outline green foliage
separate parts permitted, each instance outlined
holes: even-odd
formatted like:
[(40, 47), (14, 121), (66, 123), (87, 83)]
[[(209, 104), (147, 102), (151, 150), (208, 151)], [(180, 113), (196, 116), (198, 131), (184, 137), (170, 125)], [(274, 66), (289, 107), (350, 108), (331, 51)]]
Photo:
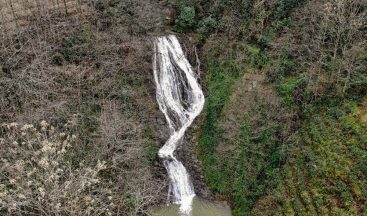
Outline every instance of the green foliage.
[(295, 105), (295, 94), (297, 93), (297, 89), (301, 88), (304, 82), (304, 80), (303, 78), (295, 77), (290, 77), (280, 84), (278, 88), (279, 95), (283, 98), (283, 101), (286, 106), (291, 106)]
[(234, 81), (233, 77), (225, 75), (226, 69), (224, 66), (214, 67), (216, 66), (211, 66), (210, 70), (209, 68), (207, 78), (210, 83), (208, 87), (211, 94), (207, 99), (206, 112), (206, 124), (204, 124), (202, 129), (203, 133), (202, 133), (200, 145), (202, 150), (208, 153), (213, 151), (215, 146), (214, 142), (216, 134), (215, 129), (215, 125), (217, 121), (225, 103), (228, 99), (230, 94), (230, 89)]
[[(288, 148), (289, 154), (286, 161), (284, 149), (280, 147), (275, 138), (280, 136), (282, 130), (278, 122), (265, 117), (270, 112), (265, 109), (258, 109), (262, 116), (259, 121), (249, 121), (249, 116), (241, 124), (239, 140), (240, 146), (234, 150), (225, 154), (218, 153), (217, 146), (223, 132), (218, 127), (225, 106), (231, 93), (231, 87), (237, 76), (225, 73), (233, 66), (226, 61), (210, 61), (207, 79), (209, 94), (205, 111), (206, 115), (199, 142), (199, 148), (204, 164), (204, 171), (206, 182), (211, 189), (234, 203), (233, 215), (249, 215), (253, 210), (255, 203), (269, 194), (276, 196), (276, 204), (270, 212), (277, 214), (291, 215), (296, 212), (303, 215), (328, 214), (337, 214), (356, 215), (367, 210), (358, 208), (366, 203), (365, 191), (366, 185), (361, 179), (365, 179), (367, 171), (365, 167), (367, 155), (365, 148), (367, 140), (366, 130), (367, 115), (362, 115), (360, 106), (352, 101), (341, 103), (342, 98), (325, 97), (310, 101), (310, 94), (305, 87), (305, 80), (298, 65), (287, 57), (281, 58), (274, 64), (270, 64), (264, 56), (260, 48), (251, 47), (248, 51), (252, 67), (267, 66), (283, 73), (276, 80), (278, 93), (282, 97), (284, 105), (293, 108), (297, 108), (297, 114), (301, 116), (300, 127), (292, 134), (291, 143), (286, 146), (283, 142), (281, 146)], [(270, 125), (266, 130), (259, 129), (260, 125)], [(256, 131), (262, 131), (259, 135)]]
[[(228, 195), (232, 195), (236, 206), (234, 210), (234, 215), (247, 215), (251, 210), (258, 199), (266, 194), (266, 191), (274, 187), (274, 182), (279, 179), (278, 168), (281, 163), (282, 157), (277, 145), (275, 138), (275, 134), (277, 130), (277, 124), (268, 120), (266, 117), (266, 109), (262, 108), (262, 115), (256, 122), (249, 122), (247, 117), (241, 126), (240, 139), (240, 148), (235, 151), (240, 152), (238, 158), (233, 158), (238, 164), (234, 167), (226, 167), (229, 171), (230, 175), (227, 175), (225, 181), (233, 181), (233, 184), (229, 186), (226, 192)], [(255, 132), (258, 130), (258, 125), (262, 125), (264, 124), (269, 124), (268, 128), (259, 133)]]
[(191, 7), (187, 6), (189, 7), (184, 7), (180, 13), (180, 14), (176, 20), (175, 25), (175, 30), (179, 32), (186, 32), (190, 31), (194, 29), (196, 25), (196, 23), (195, 16), (196, 18), (195, 8), (193, 7)]
[(232, 92), (232, 86), (242, 73), (238, 66), (231, 60), (232, 56), (228, 55), (224, 59), (218, 60), (217, 53), (221, 53), (221, 49), (217, 50), (213, 49), (210, 53), (213, 55), (209, 58), (208, 71), (206, 77), (209, 93), (205, 109), (205, 121), (202, 127), (199, 142), (199, 150), (204, 166), (205, 179), (209, 187), (214, 191), (231, 200), (234, 205), (233, 214), (237, 216), (244, 215), (248, 215), (258, 199), (266, 194), (269, 189), (274, 187), (280, 182), (278, 173), (279, 167), (284, 159), (284, 153), (278, 146), (276, 139), (276, 135), (281, 130), (280, 126), (268, 113), (270, 106), (264, 105), (259, 105), (256, 109), (260, 116), (254, 119), (249, 116), (245, 116), (244, 121), (240, 123), (241, 127), (239, 133), (235, 138), (239, 142), (231, 151), (224, 153), (218, 152), (217, 148), (219, 140), (223, 140), (223, 132), (219, 126), (220, 120), (226, 105)]
[(197, 31), (202, 34), (205, 35), (207, 35), (216, 29), (217, 25), (218, 25), (216, 19), (211, 16), (208, 16), (199, 22)]
[(249, 61), (252, 67), (260, 68), (264, 66), (269, 63), (269, 59), (265, 53), (264, 51), (259, 48), (255, 46), (249, 46), (248, 49)]
[(79, 45), (85, 42), (80, 36), (75, 35), (73, 36), (65, 37), (63, 41), (63, 46), (67, 48), (70, 48), (74, 46)]
[(158, 147), (154, 145), (152, 132), (150, 128), (146, 128), (144, 131), (144, 134), (146, 138), (148, 143), (147, 142), (146, 158), (149, 164), (152, 165), (153, 165), (156, 160), (157, 162), (158, 157), (158, 153), (159, 149)]
[(282, 53), (284, 53), (278, 58), (280, 59), (271, 59), (272, 63), (266, 68), (267, 70), (267, 76), (269, 80), (270, 81), (276, 83), (283, 80), (285, 78), (289, 77), (296, 76), (300, 73), (301, 73), (302, 69), (297, 63), (288, 56), (290, 51), (286, 48)]
[[(260, 197), (265, 195), (268, 190), (276, 186), (279, 182), (279, 167), (284, 159), (284, 154), (278, 146), (275, 138), (280, 128), (277, 122), (267, 119), (267, 107), (259, 107), (259, 111), (262, 115), (255, 121), (250, 121), (250, 117), (246, 117), (244, 122), (242, 122), (238, 139), (240, 145), (226, 155), (214, 150), (218, 140), (222, 135), (212, 118), (215, 115), (221, 115), (208, 106), (205, 124), (202, 131), (199, 143), (201, 152), (205, 152), (204, 164), (206, 180), (209, 186), (212, 190), (230, 198), (234, 204), (233, 215), (239, 216), (248, 214)], [(267, 125), (266, 128), (259, 129), (260, 125)]]
[(217, 46), (210, 50), (211, 55), (208, 58), (208, 69), (206, 77), (205, 77), (208, 89), (211, 93), (207, 99), (206, 108), (206, 122), (203, 126), (202, 130), (206, 132), (201, 133), (201, 140), (200, 144), (202, 150), (209, 153), (213, 151), (215, 146), (214, 142), (216, 134), (215, 129), (215, 125), (219, 117), (226, 102), (229, 98), (231, 92), (231, 88), (235, 80), (240, 76), (241, 72), (238, 66), (234, 62), (230, 60), (232, 56), (226, 56), (225, 59), (218, 60), (218, 56), (222, 56), (222, 48)]
[(290, 176), (284, 176), (284, 179), (292, 179), (288, 184), (294, 185), (295, 190), (291, 190), (287, 192), (287, 198), (296, 197), (300, 194), (301, 204), (292, 203), (290, 207), (297, 213), (302, 208), (309, 214), (314, 214), (314, 211), (328, 215), (329, 209), (332, 214), (341, 213), (349, 215), (358, 215), (360, 211), (364, 212), (364, 207), (358, 211), (358, 206), (365, 206), (367, 198), (365, 189), (367, 183), (361, 179), (366, 179), (367, 171), (365, 167), (367, 152), (365, 148), (367, 143), (365, 139), (367, 128), (362, 119), (363, 114), (361, 108), (354, 102), (350, 101), (340, 102), (337, 104), (332, 104), (324, 103), (321, 108), (326, 111), (312, 114), (303, 124), (301, 131), (302, 143), (299, 147), (292, 150), (294, 160), (286, 166), (292, 167)]
[[(75, 63), (77, 64), (81, 62), (82, 60), (82, 56), (85, 55), (82, 50), (81, 47), (82, 44), (85, 43), (85, 39), (84, 41), (83, 38), (77, 35), (75, 35), (73, 36), (65, 37), (63, 40), (61, 53), (63, 57), (67, 62), (71, 63)], [(54, 59), (55, 63), (59, 63), (59, 58), (56, 57), (56, 59)]]
[(288, 25), (290, 21), (290, 16), (291, 12), (301, 4), (302, 4), (304, 0), (280, 0), (279, 2), (278, 0), (273, 11), (272, 12), (273, 20), (274, 18), (276, 26), (280, 27)]
[(154, 144), (150, 143), (149, 142), (147, 152), (147, 156), (146, 156), (149, 163), (149, 164), (153, 165), (156, 160), (157, 162), (159, 148), (157, 148)]
[(217, 167), (217, 159), (214, 154), (216, 146), (218, 145), (218, 140), (219, 132), (217, 126), (216, 126), (218, 122), (224, 106), (229, 98), (231, 92), (231, 88), (234, 82), (239, 76), (240, 72), (237, 66), (230, 60), (230, 56), (226, 56), (224, 60), (218, 60), (218, 55), (222, 54), (222, 48), (216, 47), (210, 51), (211, 55), (208, 59), (208, 71), (206, 77), (206, 81), (208, 89), (211, 93), (206, 101), (205, 114), (205, 121), (201, 129), (199, 141), (199, 152), (202, 157), (204, 165), (205, 178), (208, 184), (215, 191), (223, 191), (230, 182), (221, 181), (230, 173), (222, 172), (218, 172)]
[(351, 98), (349, 99), (359, 100), (367, 94), (367, 74), (360, 73), (359, 75), (360, 75), (359, 79), (354, 81), (346, 92), (346, 97)]
[[(254, 14), (254, 1), (221, 1), (213, 0), (192, 5), (196, 10), (198, 19), (202, 18), (195, 30), (203, 36), (215, 31), (222, 36), (249, 44), (246, 52), (245, 64), (255, 71), (267, 74), (267, 80), (274, 84), (283, 106), (288, 112), (278, 114), (289, 120), (287, 127), (280, 122), (267, 117), (271, 110), (258, 107), (259, 121), (254, 121), (251, 115), (246, 117), (244, 121), (235, 118), (231, 119), (240, 131), (236, 141), (236, 148), (222, 150), (222, 142), (227, 143), (228, 130), (222, 128), (227, 107), (231, 105), (232, 85), (238, 77), (229, 72), (235, 67), (241, 75), (241, 70), (231, 64), (235, 59), (231, 55), (224, 61), (214, 56), (208, 60), (207, 80), (208, 94), (204, 121), (199, 140), (199, 152), (203, 161), (205, 179), (208, 186), (222, 198), (230, 200), (234, 207), (233, 215), (252, 215), (255, 210), (263, 215), (363, 215), (366, 211), (366, 166), (367, 118), (365, 105), (360, 104), (367, 94), (367, 83), (365, 64), (365, 49), (360, 47), (363, 29), (353, 26), (363, 18), (362, 14), (364, 10), (358, 4), (346, 1), (336, 2), (330, 1), (330, 13), (317, 9), (325, 6), (318, 1), (308, 2), (301, 0), (281, 0), (273, 2), (263, 1), (255, 6), (259, 14)], [(268, 205), (263, 205), (262, 201), (270, 197), (275, 199)], [(259, 23), (264, 25), (259, 32), (256, 28)], [(264, 212), (262, 208), (270, 208), (269, 214)], [(215, 17), (217, 25), (211, 20), (207, 17)], [(233, 47), (228, 46), (226, 50), (235, 51)], [(261, 125), (270, 125), (265, 130)], [(292, 15), (296, 9), (299, 13)]]
[(254, 1), (252, 0), (234, 0), (232, 1), (220, 1), (218, 2), (223, 2), (223, 6), (226, 8), (230, 8), (233, 13), (240, 17), (241, 20), (245, 21), (253, 16), (253, 7)]

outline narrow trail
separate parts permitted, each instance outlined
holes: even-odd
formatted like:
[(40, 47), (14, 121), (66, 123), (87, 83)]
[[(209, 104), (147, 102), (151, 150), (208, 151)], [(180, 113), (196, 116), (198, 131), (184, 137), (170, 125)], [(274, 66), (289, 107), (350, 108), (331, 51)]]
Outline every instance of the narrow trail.
[(154, 44), (154, 60), (153, 65), (154, 77), (156, 85), (156, 97), (160, 109), (164, 114), (169, 127), (170, 137), (159, 151), (159, 157), (162, 158), (170, 180), (168, 199), (179, 205), (181, 214), (190, 216), (192, 208), (192, 201), (195, 196), (195, 193), (191, 179), (186, 169), (180, 161), (175, 158), (174, 153), (177, 148), (182, 142), (185, 132), (202, 110), (204, 105), (205, 99), (192, 67), (184, 54), (178, 39), (173, 35), (157, 37)]

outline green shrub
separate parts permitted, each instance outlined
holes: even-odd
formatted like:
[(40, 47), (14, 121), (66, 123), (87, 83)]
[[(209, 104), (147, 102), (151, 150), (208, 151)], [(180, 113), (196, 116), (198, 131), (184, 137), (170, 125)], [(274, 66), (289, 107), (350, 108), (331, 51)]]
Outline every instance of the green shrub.
[(304, 79), (302, 78), (295, 77), (291, 77), (287, 79), (287, 80), (280, 84), (279, 88), (278, 89), (279, 94), (283, 99), (283, 103), (288, 106), (291, 106), (295, 104), (294, 97), (297, 89), (304, 83)]
[[(74, 63), (77, 64), (81, 62), (83, 54), (83, 52), (81, 48), (81, 45), (86, 42), (84, 41), (82, 37), (75, 35), (73, 36), (65, 37), (63, 40), (61, 52), (62, 55), (65, 60), (70, 63)], [(56, 64), (61, 59), (54, 59)]]
[(180, 13), (180, 14), (176, 20), (176, 23), (175, 30), (179, 32), (186, 32), (194, 29), (196, 24), (195, 17), (196, 17), (195, 8), (193, 7), (184, 7)]
[(287, 26), (290, 22), (290, 18), (289, 18), (293, 10), (303, 2), (305, 0), (281, 0), (277, 2), (274, 9), (273, 10), (273, 15), (272, 13), (273, 18), (275, 21), (276, 26), (282, 28), (280, 27)]
[(149, 164), (153, 165), (154, 163), (158, 158), (158, 154), (159, 148), (155, 146), (153, 140), (153, 136), (152, 132), (150, 128), (146, 128), (144, 131), (144, 136), (146, 137), (147, 141), (146, 157)]
[(249, 46), (248, 49), (249, 61), (251, 65), (252, 66), (256, 68), (260, 68), (264, 66), (269, 63), (269, 59), (266, 55), (263, 50), (262, 50), (256, 46)]
[(52, 64), (59, 66), (63, 65), (64, 61), (64, 58), (62, 54), (60, 53), (55, 53), (54, 57), (53, 55), (51, 62), (52, 60)]
[(272, 81), (270, 82), (275, 82), (280, 81), (284, 78), (296, 75), (302, 71), (301, 67), (300, 67), (295, 61), (288, 57), (288, 54), (283, 54), (279, 59), (275, 60), (273, 60), (271, 65), (269, 65), (266, 69), (268, 80)]
[[(219, 126), (223, 112), (231, 94), (233, 85), (243, 72), (232, 60), (233, 56), (228, 55), (224, 59), (218, 60), (218, 55), (223, 56), (222, 49), (217, 50), (213, 49), (210, 53), (214, 56), (209, 58), (208, 71), (206, 77), (206, 81), (210, 94), (207, 99), (205, 110), (205, 121), (201, 130), (199, 142), (199, 152), (203, 161), (203, 166), (206, 182), (211, 190), (231, 199), (234, 205), (233, 215), (240, 216), (249, 215), (253, 207), (260, 197), (265, 195), (268, 190), (280, 183), (278, 171), (284, 157), (283, 151), (277, 147), (276, 134), (279, 133), (280, 125), (271, 119), (268, 115), (266, 105), (262, 106), (258, 106), (259, 117), (255, 120), (248, 116), (243, 120), (237, 120), (241, 126), (235, 139), (238, 144), (234, 145), (234, 149), (224, 154), (217, 151), (217, 146), (223, 138), (223, 128)], [(259, 48), (253, 52), (260, 52)]]
[(158, 152), (159, 150), (154, 144), (150, 143), (149, 142), (147, 149), (147, 157), (146, 155), (149, 164), (153, 165), (156, 160), (157, 160), (158, 156)]
[(217, 20), (211, 16), (208, 16), (199, 22), (198, 26), (199, 26), (197, 30), (198, 32), (204, 35), (206, 35), (214, 31), (217, 26)]
[(66, 37), (64, 38), (62, 46), (66, 48), (70, 48), (76, 46), (74, 45), (79, 45), (85, 42), (80, 36), (74, 35), (76, 36), (72, 36)]

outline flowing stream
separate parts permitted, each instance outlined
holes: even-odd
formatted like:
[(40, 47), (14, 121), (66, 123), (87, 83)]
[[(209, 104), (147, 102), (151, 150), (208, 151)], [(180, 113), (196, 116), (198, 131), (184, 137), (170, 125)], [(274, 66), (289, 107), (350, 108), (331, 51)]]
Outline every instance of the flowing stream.
[(159, 151), (159, 157), (162, 159), (170, 180), (168, 199), (179, 205), (181, 214), (190, 216), (192, 208), (192, 202), (195, 195), (194, 189), (188, 173), (183, 165), (174, 155), (175, 150), (182, 142), (186, 130), (192, 123), (195, 117), (199, 115), (203, 108), (205, 99), (200, 86), (197, 81), (196, 76), (191, 65), (185, 56), (178, 40), (175, 35), (156, 37), (154, 45), (154, 60), (153, 65), (154, 77), (156, 85), (156, 97), (160, 109), (164, 114), (169, 127), (170, 136), (163, 147)]

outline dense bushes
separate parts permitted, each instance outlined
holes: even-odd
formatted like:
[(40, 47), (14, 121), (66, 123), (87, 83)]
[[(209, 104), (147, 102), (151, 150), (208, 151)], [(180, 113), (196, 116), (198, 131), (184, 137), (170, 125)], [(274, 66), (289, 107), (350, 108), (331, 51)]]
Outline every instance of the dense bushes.
[(193, 30), (196, 24), (195, 16), (195, 8), (193, 7), (184, 7), (180, 13), (176, 21), (176, 25), (175, 27), (177, 31), (185, 32), (186, 31)]
[[(167, 1), (180, 13), (176, 22), (175, 30), (180, 32), (193, 31), (203, 34), (203, 38), (206, 38), (207, 34), (211, 32), (216, 31), (223, 33), (232, 38), (256, 40), (261, 39), (261, 34), (257, 35), (259, 31), (265, 30), (264, 27), (277, 31), (290, 24), (291, 19), (290, 17), (292, 12), (305, 1), (293, 0), (267, 1), (253, 0), (240, 0), (230, 1), (210, 0), (211, 1), (196, 0), (188, 1), (172, 0)], [(209, 30), (204, 30), (203, 26), (208, 26)], [(192, 15), (196, 12), (194, 16)]]
[[(365, 115), (363, 112), (364, 107), (360, 107), (354, 102), (346, 101), (342, 103), (323, 103), (321, 110), (327, 110), (316, 113), (313, 113), (301, 129), (301, 133), (302, 145), (291, 150), (293, 160), (283, 169), (292, 173), (293, 179), (284, 184), (283, 189), (287, 196), (281, 196), (281, 198), (292, 212), (303, 212), (309, 214), (343, 214), (358, 215), (365, 212), (366, 196), (364, 191), (366, 187), (365, 182), (360, 180), (366, 178), (365, 168), (361, 165), (366, 163), (364, 156), (366, 153), (365, 144), (366, 146), (366, 125), (363, 119)], [(296, 198), (293, 200), (289, 199), (292, 197)], [(334, 203), (338, 200), (338, 204)]]
[(202, 34), (206, 36), (210, 33), (215, 30), (217, 26), (217, 22), (216, 19), (211, 16), (209, 16), (205, 18), (198, 23), (198, 27), (197, 31)]
[[(210, 154), (214, 152), (215, 148), (215, 141), (218, 134), (216, 131), (216, 125), (220, 117), (222, 111), (225, 104), (229, 98), (231, 92), (231, 88), (236, 79), (240, 76), (240, 69), (235, 63), (230, 60), (230, 56), (226, 57), (226, 59), (218, 62), (215, 56), (219, 55), (223, 47), (219, 46), (211, 50), (210, 56), (208, 60), (208, 72), (206, 78), (207, 86), (208, 90), (211, 94), (211, 96), (207, 98), (206, 111), (206, 123), (202, 127), (202, 134), (200, 144), (201, 151), (205, 154)], [(205, 158), (205, 160), (210, 160), (210, 156)]]
[[(281, 116), (273, 111), (278, 109), (277, 102), (273, 101), (276, 96), (262, 91), (260, 87), (253, 90), (248, 90), (251, 82), (258, 82), (259, 76), (249, 74), (244, 77), (244, 72), (252, 70), (250, 64), (244, 66), (243, 62), (259, 59), (258, 52), (254, 51), (252, 47), (242, 47), (241, 44), (223, 43), (219, 45), (217, 44), (207, 53), (208, 68), (206, 76), (206, 81), (209, 93), (205, 110), (205, 121), (202, 127), (199, 142), (199, 152), (204, 164), (205, 179), (209, 187), (222, 198), (231, 200), (233, 204), (233, 214), (238, 215), (246, 215), (251, 212), (257, 201), (261, 197), (277, 185), (275, 179), (279, 179), (278, 171), (284, 160), (284, 152), (279, 144), (278, 135), (283, 133)], [(227, 47), (232, 47), (228, 54)], [(261, 86), (260, 82), (255, 86)]]
[(277, 28), (285, 26), (290, 24), (290, 20), (291, 12), (298, 7), (305, 1), (303, 0), (280, 0), (282, 1), (277, 1), (274, 6), (274, 8), (271, 13), (273, 14), (271, 15), (275, 22), (275, 25)]
[[(359, 215), (365, 213), (366, 199), (364, 189), (365, 169), (360, 165), (365, 163), (366, 129), (365, 116), (366, 98), (366, 45), (362, 35), (367, 32), (363, 27), (366, 11), (358, 1), (303, 1), (285, 0), (281, 1), (250, 1), (226, 2), (210, 1), (211, 7), (200, 1), (196, 6), (198, 22), (209, 15), (217, 19), (216, 32), (203, 46), (215, 47), (213, 40), (224, 44), (227, 38), (245, 44), (246, 49), (237, 51), (236, 46), (227, 45), (218, 56), (206, 56), (208, 95), (205, 111), (205, 119), (201, 132), (199, 144), (200, 156), (203, 161), (206, 182), (219, 198), (229, 200), (233, 207), (235, 215), (313, 215), (338, 214)], [(248, 96), (248, 88), (254, 84), (240, 85), (249, 81), (231, 73), (234, 67), (241, 74), (248, 72), (266, 75), (266, 81), (274, 88), (269, 92), (262, 92), (264, 97), (276, 99), (279, 95), (279, 107)], [(233, 51), (245, 56), (239, 64), (233, 64), (237, 56), (227, 55)], [(233, 102), (236, 98), (244, 104)], [(204, 51), (212, 53), (212, 49)]]

